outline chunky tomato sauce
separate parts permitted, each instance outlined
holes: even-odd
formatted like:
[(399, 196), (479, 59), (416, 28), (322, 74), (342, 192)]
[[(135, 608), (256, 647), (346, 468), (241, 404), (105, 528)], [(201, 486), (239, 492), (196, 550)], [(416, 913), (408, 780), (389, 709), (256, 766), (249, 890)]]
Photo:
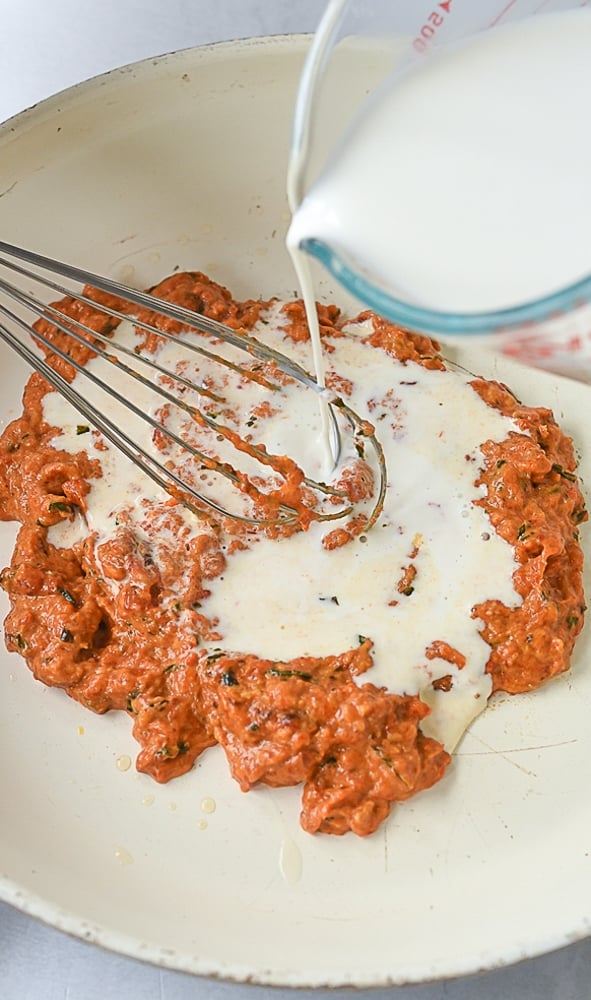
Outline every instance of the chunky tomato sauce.
[[(234, 777), (244, 791), (260, 783), (272, 786), (303, 785), (302, 826), (310, 832), (371, 834), (388, 814), (392, 806), (441, 779), (451, 758), (439, 742), (422, 734), (420, 724), (430, 710), (417, 696), (398, 695), (360, 680), (372, 664), (372, 640), (363, 636), (346, 654), (280, 660), (225, 653), (218, 623), (207, 618), (208, 582), (221, 575), (234, 549), (247, 546), (253, 529), (204, 512), (198, 532), (188, 537), (177, 497), (167, 497), (146, 512), (147, 520), (180, 540), (176, 556), (157, 566), (123, 515), (112, 536), (95, 545), (88, 538), (69, 548), (51, 543), (49, 528), (86, 510), (92, 481), (102, 477), (100, 435), (82, 426), (79, 453), (60, 451), (56, 428), (44, 422), (43, 401), (51, 387), (35, 373), (25, 386), (22, 415), (7, 427), (0, 440), (0, 518), (21, 523), (10, 566), (3, 570), (0, 581), (12, 604), (4, 627), (8, 649), (20, 652), (37, 679), (62, 689), (93, 712), (127, 712), (140, 748), (136, 767), (162, 783), (188, 771), (205, 748), (220, 743)], [(514, 585), (523, 602), (512, 609), (497, 601), (483, 602), (472, 609), (491, 651), (487, 666), (495, 689), (515, 693), (530, 690), (568, 668), (574, 643), (583, 625), (582, 553), (577, 530), (587, 516), (576, 478), (573, 447), (548, 410), (524, 407), (501, 385), (474, 378), (473, 389), (490, 406), (513, 418), (523, 433), (512, 432), (501, 443), (482, 442), (483, 466), (475, 471), (475, 482), (487, 488), (478, 503), (487, 512), (491, 528), (515, 548)], [(228, 291), (199, 273), (172, 275), (154, 290), (160, 296), (244, 331), (251, 329), (269, 303), (234, 300)], [(366, 342), (396, 358), (432, 369), (445, 368), (436, 343), (365, 314), (373, 329)], [(286, 463), (285, 484), (276, 495), (257, 497), (257, 512), (273, 516), (280, 501), (304, 512), (307, 488)], [(93, 290), (87, 290), (98, 308), (63, 300), (61, 310), (82, 320), (92, 330), (111, 333), (117, 322), (99, 311), (100, 302), (122, 305)], [(301, 302), (283, 306), (285, 335), (297, 341), (308, 337)], [(408, 565), (394, 571), (392, 606), (412, 593), (416, 571), (411, 550)], [(353, 502), (373, 487), (362, 461), (339, 484)], [(435, 635), (424, 657), (462, 669), (463, 654)], [(42, 321), (42, 330), (84, 364), (94, 350), (67, 343), (66, 336)], [(326, 548), (341, 547), (364, 528), (354, 520), (326, 535)], [(338, 338), (342, 320), (336, 306), (319, 307), (324, 336)], [(66, 362), (50, 355), (48, 360), (69, 379), (74, 375)], [(147, 315), (160, 329), (179, 332), (174, 322)], [(445, 672), (432, 683), (444, 692), (451, 684), (451, 674)], [(143, 349), (154, 351), (158, 337), (145, 334)]]

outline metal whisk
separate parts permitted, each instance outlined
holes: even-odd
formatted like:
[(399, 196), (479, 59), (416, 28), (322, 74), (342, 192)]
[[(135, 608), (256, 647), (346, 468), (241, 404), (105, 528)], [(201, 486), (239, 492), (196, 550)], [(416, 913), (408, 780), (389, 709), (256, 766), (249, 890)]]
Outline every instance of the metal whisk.
[[(332, 521), (352, 514), (353, 506), (342, 491), (307, 477), (289, 457), (272, 455), (263, 447), (240, 438), (216, 417), (181, 397), (188, 388), (206, 402), (225, 403), (224, 397), (178, 371), (161, 365), (156, 358), (118, 341), (113, 334), (99, 333), (44, 301), (48, 293), (69, 297), (117, 321), (130, 319), (134, 326), (165, 341), (179, 341), (179, 337), (133, 315), (134, 307), (183, 324), (183, 347), (247, 380), (257, 382), (272, 392), (281, 388), (267, 373), (274, 370), (324, 398), (328, 408), (333, 455), (339, 455), (342, 443), (338, 420), (353, 436), (357, 453), (363, 455), (367, 444), (373, 451), (378, 473), (371, 509), (367, 514), (363, 530), (371, 528), (382, 510), (386, 485), (386, 470), (382, 449), (371, 427), (341, 399), (322, 387), (297, 363), (245, 332), (238, 331), (193, 311), (93, 273), (0, 241), (0, 294), (0, 337), (37, 371), (101, 433), (165, 491), (202, 516), (207, 509), (253, 526), (305, 525), (312, 520)], [(193, 459), (203, 468), (230, 481), (242, 495), (257, 496), (256, 478), (212, 457), (168, 427), (157, 416), (133, 402), (133, 384), (148, 387), (168, 406), (178, 407), (202, 430), (209, 429), (217, 440), (225, 439), (238, 451), (260, 463), (261, 470), (283, 478), (297, 472), (306, 496), (315, 498), (302, 504), (278, 503), (276, 517), (252, 517), (231, 512), (181, 477), (176, 469), (146, 450), (106, 413), (98, 410), (77, 387), (52, 367), (34, 347), (30, 338), (85, 377)], [(32, 325), (43, 319), (132, 380), (129, 393), (119, 391)], [(265, 365), (234, 362), (219, 353), (220, 341)], [(88, 293), (90, 287), (120, 299), (120, 308), (95, 301)], [(3, 276), (8, 270), (13, 280)], [(185, 331), (198, 333), (187, 337)]]

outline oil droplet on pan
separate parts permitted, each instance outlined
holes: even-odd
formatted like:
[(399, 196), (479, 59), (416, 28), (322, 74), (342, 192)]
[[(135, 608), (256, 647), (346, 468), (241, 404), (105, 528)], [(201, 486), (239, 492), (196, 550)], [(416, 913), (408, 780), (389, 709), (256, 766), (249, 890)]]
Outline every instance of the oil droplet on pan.
[(215, 813), (216, 807), (216, 803), (214, 799), (210, 797), (204, 797), (201, 801), (201, 809), (204, 813), (211, 814)]
[(124, 772), (129, 770), (131, 766), (131, 758), (127, 755), (119, 755), (116, 760), (116, 766), (119, 771)]
[(117, 847), (114, 852), (114, 855), (121, 865), (126, 866), (132, 864), (134, 860), (132, 856), (128, 850), (122, 847)]
[(281, 874), (284, 879), (288, 884), (292, 885), (296, 883), (301, 879), (303, 867), (303, 861), (301, 851), (295, 843), (290, 837), (285, 836), (281, 842), (279, 854), (279, 866)]

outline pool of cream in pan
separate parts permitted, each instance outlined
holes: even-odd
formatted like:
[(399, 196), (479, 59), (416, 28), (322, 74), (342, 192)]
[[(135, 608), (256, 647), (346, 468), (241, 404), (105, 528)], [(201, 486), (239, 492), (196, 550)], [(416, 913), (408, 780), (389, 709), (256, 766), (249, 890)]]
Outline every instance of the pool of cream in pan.
[[(346, 337), (332, 339), (326, 359), (328, 378), (335, 372), (353, 386), (346, 402), (375, 425), (386, 459), (388, 479), (383, 512), (373, 530), (338, 549), (325, 551), (321, 538), (340, 522), (312, 523), (309, 530), (277, 541), (254, 532), (249, 548), (229, 555), (224, 573), (207, 584), (212, 593), (202, 604), (202, 614), (219, 619), (222, 649), (280, 660), (340, 653), (357, 645), (362, 635), (373, 639), (374, 665), (357, 683), (371, 682), (397, 693), (420, 694), (432, 709), (421, 728), (452, 750), (473, 718), (484, 709), (491, 685), (485, 667), (490, 650), (479, 634), (480, 622), (472, 617), (473, 605), (494, 598), (514, 607), (520, 600), (513, 587), (514, 551), (492, 531), (487, 515), (473, 503), (485, 490), (474, 485), (482, 462), (479, 446), (488, 439), (503, 440), (516, 424), (486, 405), (469, 385), (470, 377), (462, 372), (429, 370), (413, 362), (403, 364), (363, 342), (370, 329), (367, 321), (345, 326)], [(61, 428), (54, 444), (73, 453), (85, 448), (102, 462), (103, 477), (92, 481), (87, 514), (50, 528), (50, 541), (65, 546), (88, 534), (94, 535), (97, 546), (113, 534), (123, 510), (155, 561), (176, 548), (182, 552), (180, 541), (149, 516), (149, 507), (169, 498), (114, 448), (96, 452), (78, 432), (81, 416), (54, 392), (43, 402), (46, 421)], [(316, 396), (293, 384), (280, 394), (280, 403), (262, 387), (222, 375), (223, 390), (238, 417), (240, 433), (256, 433), (252, 423), (253, 408), (268, 399), (278, 412), (260, 423), (260, 438), (273, 453), (291, 455), (314, 479), (330, 481)], [(309, 368), (311, 346), (282, 339), (281, 326), (287, 323), (276, 303), (252, 332)], [(227, 508), (244, 513), (248, 503), (229, 482), (200, 470), (197, 484)], [(152, 429), (109, 402), (109, 415), (155, 455)], [(444, 640), (467, 657), (463, 670), (424, 653), (434, 640)], [(158, 362), (189, 372), (195, 357), (173, 343), (160, 348)], [(245, 456), (214, 440), (214, 448), (245, 471), (262, 472)], [(162, 406), (149, 388), (133, 385), (133, 400), (154, 413)], [(357, 457), (351, 436), (342, 427), (343, 449), (335, 476)], [(410, 561), (417, 571), (411, 594), (398, 593), (397, 584)], [(184, 414), (165, 411), (167, 426), (196, 433)], [(183, 540), (203, 530), (195, 516), (183, 508)], [(78, 374), (75, 382), (86, 397), (104, 403), (99, 391)], [(434, 691), (431, 681), (448, 673), (453, 677), (451, 691)], [(129, 378), (112, 371), (108, 380), (130, 396)], [(135, 336), (131, 322), (118, 329), (117, 341), (133, 343)], [(164, 458), (179, 463), (179, 454), (171, 447)], [(368, 510), (372, 503), (364, 501), (357, 510)]]

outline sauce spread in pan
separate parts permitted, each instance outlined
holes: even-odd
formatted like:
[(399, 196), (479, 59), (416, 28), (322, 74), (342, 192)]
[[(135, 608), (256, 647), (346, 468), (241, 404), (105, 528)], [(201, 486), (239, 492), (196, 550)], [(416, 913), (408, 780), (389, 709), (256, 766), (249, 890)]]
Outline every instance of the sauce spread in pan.
[[(431, 338), (413, 335), (368, 313), (346, 320), (335, 306), (319, 307), (327, 385), (375, 427), (387, 458), (388, 482), (383, 513), (371, 531), (363, 533), (378, 474), (370, 455), (345, 431), (337, 469), (324, 469), (316, 398), (265, 363), (246, 358), (261, 383), (198, 359), (185, 350), (186, 334), (170, 321), (150, 318), (176, 336), (171, 344), (99, 312), (107, 296), (87, 289), (98, 307), (63, 301), (60, 307), (93, 330), (111, 333), (180, 373), (193, 373), (212, 394), (199, 404), (229, 432), (217, 435), (167, 402), (155, 402), (140, 385), (133, 398), (206, 452), (246, 471), (257, 490), (240, 490), (183, 453), (154, 428), (134, 428), (154, 454), (238, 515), (268, 517), (272, 525), (259, 528), (206, 510), (193, 512), (142, 475), (36, 374), (26, 384), (22, 415), (7, 427), (0, 440), (0, 518), (22, 522), (11, 563), (0, 578), (12, 604), (5, 626), (7, 646), (23, 655), (37, 679), (64, 690), (94, 712), (127, 711), (140, 749), (136, 767), (163, 783), (189, 770), (203, 750), (219, 742), (240, 787), (303, 785), (301, 824), (309, 832), (371, 834), (392, 806), (441, 779), (457, 741), (493, 691), (524, 692), (567, 669), (584, 614), (578, 527), (587, 517), (575, 473), (574, 449), (548, 410), (523, 406), (506, 387), (447, 368)], [(267, 341), (308, 368), (308, 333), (301, 302), (234, 301), (228, 291), (199, 273), (184, 273), (163, 280), (155, 293)], [(334, 497), (313, 497), (298, 468), (344, 493), (354, 510), (342, 520), (323, 522), (316, 515), (334, 504)], [(237, 435), (289, 459), (268, 468), (233, 448)], [(68, 351), (92, 369), (105, 363), (89, 348), (68, 343)], [(276, 523), (282, 503), (300, 511), (299, 523)], [(133, 430), (134, 418), (110, 403), (110, 415)], [(53, 365), (78, 384), (82, 377), (51, 354)], [(44, 322), (45, 333), (63, 347), (67, 338)], [(189, 402), (191, 392), (155, 374)], [(264, 386), (266, 378), (282, 385), (275, 393)], [(206, 338), (208, 348), (225, 352), (225, 347)]]

